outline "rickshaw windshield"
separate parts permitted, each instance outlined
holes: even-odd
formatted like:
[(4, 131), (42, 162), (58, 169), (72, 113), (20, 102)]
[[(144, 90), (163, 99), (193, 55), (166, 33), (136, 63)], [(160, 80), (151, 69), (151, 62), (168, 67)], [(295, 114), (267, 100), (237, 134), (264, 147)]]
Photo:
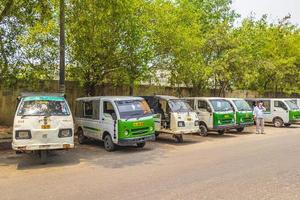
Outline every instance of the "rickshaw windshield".
[(150, 109), (150, 108), (145, 100), (122, 100), (120, 101), (115, 101), (117, 107), (120, 115), (120, 118), (127, 119), (135, 117), (141, 117), (151, 115), (152, 113)]
[(297, 104), (296, 105), (295, 101), (291, 100), (285, 100), (285, 103), (288, 105), (289, 109), (294, 110), (299, 110), (299, 108)]
[(252, 110), (249, 104), (244, 100), (233, 100), (234, 103), (238, 110), (239, 111), (252, 111)]
[(70, 115), (69, 109), (65, 100), (63, 97), (48, 97), (44, 96), (38, 97), (40, 96), (32, 97), (25, 97), (21, 103), (17, 113), (18, 116), (65, 116)]
[(215, 99), (213, 100), (209, 100), (211, 103), (213, 107), (216, 112), (227, 111), (233, 111), (233, 110), (229, 102), (225, 100), (219, 99)]
[(193, 111), (189, 104), (186, 102), (180, 99), (172, 99), (168, 101), (169, 106), (171, 111), (174, 112), (189, 112)]

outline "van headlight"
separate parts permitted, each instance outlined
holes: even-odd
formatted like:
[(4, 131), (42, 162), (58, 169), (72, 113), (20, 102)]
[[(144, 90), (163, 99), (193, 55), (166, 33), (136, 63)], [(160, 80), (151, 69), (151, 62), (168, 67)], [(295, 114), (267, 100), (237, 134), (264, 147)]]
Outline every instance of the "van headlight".
[(125, 130), (124, 133), (126, 136), (130, 133), (129, 132), (128, 130)]
[(199, 126), (199, 121), (195, 121), (194, 124), (195, 126)]
[(29, 130), (17, 130), (15, 133), (15, 138), (18, 139), (30, 139), (32, 138), (31, 133), (31, 131)]
[(70, 137), (72, 136), (72, 129), (60, 129), (59, 132), (58, 136), (59, 138)]
[(185, 127), (185, 125), (184, 121), (178, 121), (178, 127)]

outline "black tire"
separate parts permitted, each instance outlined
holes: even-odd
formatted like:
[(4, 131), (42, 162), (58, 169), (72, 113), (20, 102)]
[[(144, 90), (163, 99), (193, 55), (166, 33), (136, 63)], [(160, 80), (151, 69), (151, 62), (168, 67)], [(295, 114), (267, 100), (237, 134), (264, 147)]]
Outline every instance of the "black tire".
[(46, 150), (42, 150), (39, 152), (40, 156), (40, 163), (43, 164), (47, 164), (48, 151)]
[(244, 127), (242, 127), (235, 129), (238, 131), (236, 132), (240, 132), (239, 133), (244, 131)]
[(146, 142), (141, 142), (136, 144), (138, 148), (143, 148), (145, 146)]
[(199, 135), (205, 137), (208, 135), (208, 131), (205, 125), (201, 125), (199, 126), (200, 132), (199, 130)]
[(218, 130), (218, 134), (220, 135), (224, 135), (225, 131), (226, 130)]
[(85, 136), (84, 135), (83, 130), (81, 129), (79, 129), (77, 133), (78, 137), (78, 142), (79, 144), (83, 144), (87, 141), (87, 137)]
[(111, 152), (115, 150), (116, 149), (116, 145), (114, 144), (110, 135), (111, 134), (106, 134), (104, 138), (104, 147), (106, 151)]
[(155, 131), (155, 137), (157, 138), (159, 136), (159, 132)]
[(183, 137), (180, 133), (180, 135), (174, 135), (175, 138), (177, 143), (183, 143)]
[(283, 126), (284, 124), (283, 120), (280, 118), (276, 118), (273, 120), (274, 126), (278, 128)]
[(292, 125), (289, 123), (284, 124), (285, 127), (290, 127)]

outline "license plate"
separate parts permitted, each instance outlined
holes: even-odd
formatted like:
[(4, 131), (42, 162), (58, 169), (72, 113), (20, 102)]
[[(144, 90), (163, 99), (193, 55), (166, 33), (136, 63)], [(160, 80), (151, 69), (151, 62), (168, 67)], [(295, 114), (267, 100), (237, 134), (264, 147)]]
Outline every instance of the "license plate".
[(187, 120), (190, 121), (193, 119), (189, 117), (188, 116)]
[(19, 132), (19, 138), (27, 138), (28, 136), (28, 132)]
[(133, 126), (144, 126), (144, 122), (135, 122), (134, 121)]
[(229, 118), (230, 116), (229, 115), (225, 115), (224, 118)]
[(44, 129), (50, 129), (50, 125), (41, 125), (41, 128)]

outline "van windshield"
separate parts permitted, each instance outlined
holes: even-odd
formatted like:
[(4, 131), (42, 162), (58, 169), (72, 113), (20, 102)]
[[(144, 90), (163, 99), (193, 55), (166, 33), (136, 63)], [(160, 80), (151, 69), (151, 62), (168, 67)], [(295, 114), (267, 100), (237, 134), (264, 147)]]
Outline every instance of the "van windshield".
[(17, 113), (18, 116), (63, 116), (70, 115), (70, 113), (66, 102), (64, 98), (62, 97), (34, 96), (30, 96), (32, 97), (25, 97), (21, 103)]
[(189, 104), (187, 102), (180, 99), (172, 99), (168, 101), (169, 106), (171, 111), (174, 112), (189, 112), (193, 111)]
[(223, 111), (233, 111), (233, 110), (229, 102), (225, 100), (221, 99), (212, 99), (214, 100), (209, 100), (212, 105), (214, 109), (214, 111), (218, 112)]
[(291, 100), (285, 100), (285, 102), (288, 106), (290, 110), (299, 110), (299, 108), (297, 104), (296, 105), (295, 101)]
[(120, 118), (127, 119), (135, 117), (141, 117), (151, 115), (152, 113), (150, 109), (150, 108), (145, 100), (122, 100), (120, 101), (115, 101), (117, 107), (120, 115)]
[(239, 111), (252, 111), (252, 110), (249, 104), (244, 100), (233, 100), (234, 103), (238, 110)]

